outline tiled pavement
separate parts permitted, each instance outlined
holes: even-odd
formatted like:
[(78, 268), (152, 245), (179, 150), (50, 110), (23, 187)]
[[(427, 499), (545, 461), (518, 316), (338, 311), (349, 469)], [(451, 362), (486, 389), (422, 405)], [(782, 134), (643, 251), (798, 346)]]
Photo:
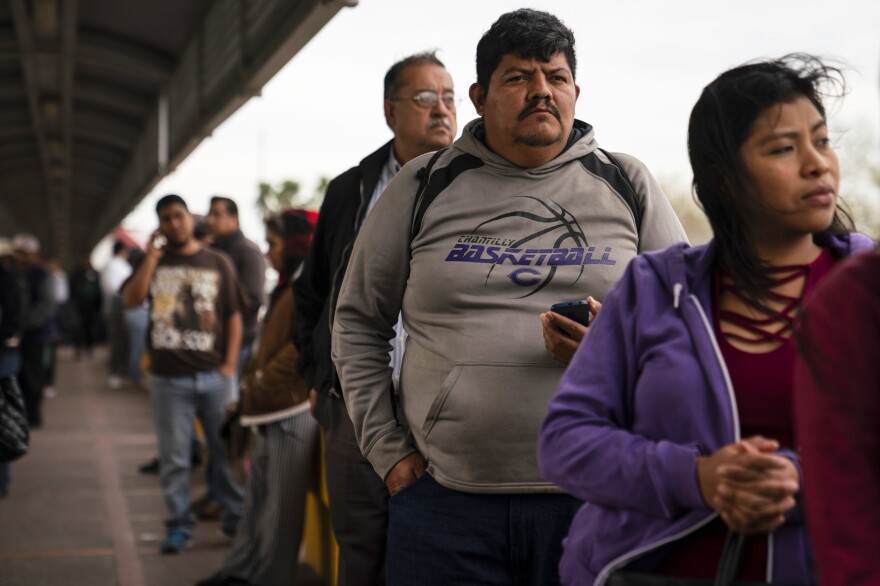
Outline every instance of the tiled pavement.
[[(163, 520), (166, 511), (157, 477), (138, 474), (138, 466), (156, 455), (148, 392), (130, 386), (112, 390), (106, 387), (105, 355), (99, 352), (87, 360), (75, 361), (69, 348), (60, 349), (56, 385), (58, 397), (44, 400), (44, 426), (32, 432), (30, 453), (12, 464), (12, 483), (8, 496), (0, 501), (0, 586), (106, 586), (166, 586), (189, 585), (219, 568), (229, 542), (217, 533), (217, 522), (202, 522), (196, 527), (194, 546), (180, 556), (163, 556), (158, 553), (159, 540), (164, 536)], [(203, 492), (202, 468), (191, 473), (191, 492), (196, 497)]]

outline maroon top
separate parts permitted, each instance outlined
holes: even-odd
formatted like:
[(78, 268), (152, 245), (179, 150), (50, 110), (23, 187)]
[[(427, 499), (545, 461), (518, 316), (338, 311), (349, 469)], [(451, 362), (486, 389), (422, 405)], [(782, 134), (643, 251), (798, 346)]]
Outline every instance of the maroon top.
[(806, 305), (796, 337), (801, 357), (795, 365), (795, 423), (803, 471), (804, 502), (821, 584), (863, 586), (880, 584), (880, 530), (880, 426), (880, 252), (857, 255), (844, 263), (822, 282)]
[[(722, 286), (737, 294), (735, 287), (724, 284), (717, 278), (713, 301), (714, 329), (732, 384), (738, 410), (742, 438), (758, 435), (777, 440), (782, 447), (793, 448), (793, 416), (791, 404), (795, 352), (791, 335), (801, 302), (834, 265), (834, 259), (826, 248), (810, 265), (773, 268), (774, 287), (806, 275), (802, 296), (795, 298), (774, 294), (776, 299), (783, 302), (783, 308), (772, 319), (754, 320), (739, 314), (718, 309)], [(660, 574), (684, 577), (711, 578), (715, 576), (727, 532), (725, 523), (719, 518), (707, 526), (682, 540), (658, 570)], [(763, 535), (750, 537), (747, 541), (740, 576), (743, 580), (764, 581), (766, 577), (767, 555), (767, 537)], [(752, 353), (733, 347), (729, 338), (747, 342), (778, 340), (782, 344), (770, 352)], [(750, 338), (721, 332), (722, 321), (734, 324), (752, 333)]]

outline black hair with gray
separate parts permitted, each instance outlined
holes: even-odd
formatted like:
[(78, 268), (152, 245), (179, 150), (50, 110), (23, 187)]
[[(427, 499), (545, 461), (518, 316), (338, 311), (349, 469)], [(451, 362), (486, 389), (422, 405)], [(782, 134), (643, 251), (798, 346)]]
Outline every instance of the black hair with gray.
[[(760, 204), (756, 197), (757, 189), (748, 174), (740, 154), (740, 149), (752, 133), (756, 120), (769, 108), (806, 97), (825, 118), (824, 97), (837, 97), (843, 95), (845, 88), (842, 70), (824, 63), (817, 57), (805, 54), (790, 54), (777, 59), (751, 62), (726, 71), (705, 87), (690, 116), (688, 131), (688, 152), (693, 172), (693, 190), (712, 227), (717, 242), (722, 265), (748, 299), (759, 305), (771, 286), (772, 281), (767, 271), (768, 266), (759, 256), (754, 243), (750, 217)], [(847, 212), (838, 205), (828, 232), (838, 234), (850, 232), (854, 229), (852, 219)]]
[(401, 71), (409, 67), (425, 65), (433, 65), (441, 67), (445, 69), (445, 65), (436, 56), (436, 51), (426, 51), (409, 56), (393, 64), (387, 72), (384, 78), (384, 99), (390, 99), (394, 98), (401, 85), (400, 80)]
[(563, 53), (567, 60), (574, 80), (576, 71), (575, 37), (573, 33), (563, 22), (553, 15), (546, 12), (530, 9), (520, 9), (502, 15), (481, 38), (477, 45), (476, 58), (477, 82), (484, 92), (488, 91), (490, 78), (505, 55), (514, 54), (525, 59), (536, 59), (547, 63), (557, 53)]
[(228, 214), (238, 217), (238, 208), (236, 202), (230, 198), (223, 196), (213, 196), (210, 201), (210, 205), (212, 206), (216, 203), (219, 202), (224, 204)]

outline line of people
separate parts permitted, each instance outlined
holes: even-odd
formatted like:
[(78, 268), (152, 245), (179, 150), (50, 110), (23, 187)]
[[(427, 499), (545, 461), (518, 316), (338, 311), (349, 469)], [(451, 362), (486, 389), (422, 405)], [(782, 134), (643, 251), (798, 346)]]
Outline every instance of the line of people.
[[(385, 79), (385, 115), (395, 138), (330, 184), (312, 248), (294, 288), (298, 312), (294, 327), (300, 362), (325, 439), (331, 515), (340, 550), (339, 584), (648, 584), (658, 580), (712, 579), (731, 555), (741, 560), (744, 579), (810, 585), (818, 580), (801, 504), (805, 492), (808, 512), (825, 507), (822, 473), (803, 460), (798, 445), (819, 449), (824, 439), (794, 422), (795, 327), (808, 295), (845, 258), (873, 248), (838, 204), (838, 167), (827, 127), (822, 92), (842, 80), (836, 70), (807, 55), (796, 55), (734, 67), (707, 86), (691, 115), (688, 140), (696, 193), (716, 236), (710, 245), (690, 247), (678, 221), (646, 167), (631, 156), (599, 150), (592, 126), (574, 119), (576, 61), (573, 33), (545, 11), (521, 10), (502, 15), (477, 44), (477, 80), (467, 92), (479, 115), (453, 144), (456, 98), (450, 77), (432, 54), (417, 55)], [(582, 325), (548, 310), (555, 303), (586, 296), (593, 319)], [(823, 575), (841, 576), (847, 531), (839, 529), (834, 563), (816, 551)], [(826, 583), (856, 583), (856, 575), (826, 579)]]
[[(120, 296), (126, 308), (149, 302), (149, 350), (160, 479), (170, 513), (162, 552), (179, 554), (190, 544), (194, 525), (187, 478), (194, 416), (202, 422), (209, 447), (208, 496), (225, 511), (221, 527), (234, 541), (222, 567), (200, 586), (295, 584), (307, 484), (321, 427), (331, 524), (339, 547), (338, 585), (491, 584), (630, 585), (709, 580), (734, 556), (742, 579), (789, 584), (877, 584), (871, 521), (878, 515), (876, 382), (875, 252), (840, 206), (838, 162), (831, 145), (823, 100), (842, 80), (840, 72), (805, 54), (754, 62), (726, 71), (707, 86), (691, 112), (687, 146), (694, 174), (693, 189), (714, 230), (712, 243), (693, 247), (648, 167), (632, 156), (599, 148), (593, 126), (573, 117), (579, 89), (574, 34), (555, 15), (523, 8), (500, 16), (476, 47), (476, 79), (467, 92), (478, 114), (457, 139), (456, 95), (451, 77), (434, 53), (418, 53), (394, 63), (384, 78), (383, 113), (394, 138), (330, 183), (319, 216), (292, 209), (266, 222), (269, 257), (280, 277), (258, 338), (262, 286), (245, 291), (264, 269), (258, 250), (239, 233), (234, 201), (216, 197), (207, 218), (221, 254), (194, 239), (194, 219), (182, 197), (168, 194), (156, 206), (160, 226)], [(238, 398), (239, 424), (257, 429), (246, 490), (237, 483), (219, 435), (227, 404)], [(556, 303), (584, 299), (589, 318), (581, 324), (549, 309)], [(837, 324), (833, 297), (852, 292), (857, 302)]]

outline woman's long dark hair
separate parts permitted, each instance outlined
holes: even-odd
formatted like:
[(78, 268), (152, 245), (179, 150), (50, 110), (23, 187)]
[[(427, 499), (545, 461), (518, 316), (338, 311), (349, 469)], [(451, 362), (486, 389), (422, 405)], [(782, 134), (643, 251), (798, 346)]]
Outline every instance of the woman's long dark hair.
[[(791, 54), (778, 59), (748, 63), (725, 72), (705, 87), (690, 116), (688, 132), (688, 152), (694, 175), (693, 186), (694, 192), (712, 227), (718, 246), (721, 264), (747, 299), (760, 306), (772, 283), (767, 271), (768, 266), (758, 255), (754, 242), (750, 217), (759, 205), (756, 187), (750, 179), (740, 156), (740, 148), (751, 134), (756, 120), (770, 107), (806, 97), (824, 117), (823, 97), (844, 95), (845, 85), (841, 70), (822, 62), (819, 58), (805, 54)], [(853, 220), (838, 200), (832, 223), (827, 232), (838, 234), (854, 231)]]

